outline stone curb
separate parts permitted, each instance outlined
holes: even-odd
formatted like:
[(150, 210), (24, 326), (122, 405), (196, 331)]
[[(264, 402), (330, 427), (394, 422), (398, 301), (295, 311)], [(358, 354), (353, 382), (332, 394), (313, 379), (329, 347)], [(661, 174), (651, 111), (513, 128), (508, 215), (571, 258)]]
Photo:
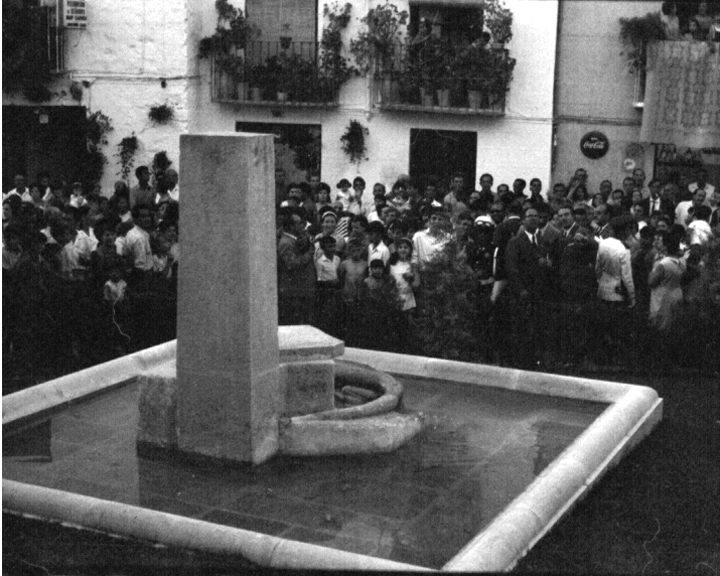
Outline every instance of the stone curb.
[[(382, 371), (413, 377), (446, 379), (531, 393), (610, 403), (609, 407), (517, 498), (482, 532), (470, 541), (443, 569), (453, 571), (505, 571), (510, 569), (620, 458), (650, 432), (662, 417), (662, 400), (651, 388), (463, 363), (346, 348), (342, 359), (360, 363)], [(3, 480), (3, 507), (8, 511), (68, 522), (107, 532), (178, 546), (242, 555), (259, 564), (271, 567), (382, 570), (420, 570), (417, 567), (292, 541), (60, 491)], [(175, 341), (10, 395), (3, 399), (3, 424), (35, 414), (122, 383), (148, 369), (170, 361), (175, 357)]]
[(419, 377), (451, 380), (480, 385), (487, 385), (523, 392), (609, 403), (609, 407), (519, 496), (484, 530), (474, 538), (451, 560), (443, 567), (443, 571), (481, 571), (496, 572), (510, 570), (530, 549), (621, 457), (649, 433), (662, 417), (662, 401), (652, 388), (564, 376), (504, 369), (497, 367), (407, 356), (399, 358), (393, 354), (347, 348), (343, 359), (365, 363), (377, 369)]
[(3, 479), (3, 511), (60, 522), (106, 533), (131, 536), (145, 541), (159, 543), (169, 546), (220, 554), (239, 555), (261, 566), (284, 569), (403, 571), (429, 571), (425, 568), (289, 540), (198, 520), (47, 488), (30, 485)]
[(176, 351), (176, 339), (157, 346), (88, 368), (84, 370), (16, 392), (3, 398), (2, 407), (3, 425), (71, 402), (86, 396), (126, 382), (146, 370), (174, 360)]

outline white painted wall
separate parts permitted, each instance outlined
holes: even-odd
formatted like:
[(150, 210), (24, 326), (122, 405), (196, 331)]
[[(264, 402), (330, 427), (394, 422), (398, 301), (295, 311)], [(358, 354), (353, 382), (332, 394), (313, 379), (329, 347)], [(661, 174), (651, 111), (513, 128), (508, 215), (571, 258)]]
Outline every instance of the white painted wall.
[[(307, 110), (288, 108), (283, 110), (283, 117), (273, 117), (271, 109), (211, 102), (209, 63), (200, 63), (201, 80), (191, 99), (189, 125), (193, 131), (233, 131), (236, 121), (258, 122), (317, 123), (322, 124), (322, 179), (332, 186), (342, 177), (351, 178), (359, 174), (370, 184), (379, 181), (391, 186), (399, 174), (409, 172), (411, 128), (478, 131), (477, 174), (492, 172), (497, 182), (511, 182), (515, 177), (550, 179), (553, 94), (558, 1), (507, 0), (507, 4), (514, 14), (514, 35), (508, 47), (517, 62), (504, 117), (499, 119), (448, 114), (421, 114), (393, 113), (372, 108), (368, 79), (352, 79), (341, 91), (339, 108)], [(351, 119), (357, 119), (370, 130), (366, 140), (369, 160), (358, 167), (350, 164), (341, 149), (340, 139)], [(366, 14), (368, 5), (381, 2), (354, 2), (351, 22), (345, 34), (352, 35), (360, 28), (359, 19)], [(409, 1), (395, 1), (399, 9), (408, 9)], [(320, 15), (318, 29), (322, 30), (322, 19)], [(207, 23), (208, 15), (204, 14), (202, 20)], [(214, 10), (209, 3), (206, 10)]]
[[(67, 31), (67, 73), (57, 84), (67, 89), (72, 80), (89, 82), (80, 102), (92, 112), (99, 110), (111, 118), (114, 128), (105, 151), (110, 161), (101, 184), (109, 193), (120, 169), (115, 156), (119, 140), (135, 132), (142, 144), (134, 165), (149, 164), (156, 152), (164, 149), (177, 167), (179, 135), (184, 132), (234, 131), (236, 121), (263, 122), (318, 123), (322, 125), (322, 178), (333, 185), (341, 178), (362, 174), (367, 181), (391, 184), (399, 174), (409, 172), (410, 128), (478, 131), (477, 174), (488, 171), (494, 174), (497, 182), (509, 182), (516, 177), (547, 179), (550, 173), (553, 88), (558, 0), (505, 0), (514, 13), (514, 36), (508, 47), (517, 64), (504, 118), (496, 119), (473, 116), (386, 113), (371, 107), (369, 80), (353, 78), (341, 91), (339, 108), (317, 109), (284, 109), (282, 118), (273, 117), (271, 109), (210, 102), (210, 63), (196, 59), (198, 40), (211, 34), (216, 24), (216, 12), (212, 1), (128, 0), (120, 4), (111, 0), (95, 0), (88, 4), (88, 29)], [(357, 167), (349, 163), (341, 148), (340, 139), (350, 119), (357, 119), (371, 131), (367, 139), (369, 161)], [(167, 126), (154, 126), (146, 116), (151, 106), (166, 103), (175, 107), (175, 119)], [(381, 2), (365, 0), (353, 3), (353, 19), (346, 34), (354, 35), (369, 5)], [(68, 97), (54, 101), (50, 105), (78, 105)], [(408, 9), (408, 0), (397, 0), (399, 9)], [(320, 1), (318, 19), (322, 30), (322, 5)], [(161, 88), (161, 79), (166, 79), (167, 87)], [(3, 95), (3, 103), (13, 100)], [(234, 2), (243, 9), (243, 1)]]
[[(628, 144), (638, 144), (642, 112), (633, 107), (635, 77), (628, 74), (619, 35), (621, 17), (643, 16), (649, 12), (660, 11), (660, 2), (593, 0), (580, 2), (565, 1), (561, 3), (561, 27), (558, 58), (558, 79), (556, 97), (556, 114), (559, 120), (554, 181), (568, 182), (577, 167), (585, 167), (588, 172), (588, 185), (591, 193), (597, 190), (602, 179), (610, 179), (616, 189), (621, 187), (622, 179), (629, 173), (623, 167), (623, 161), (627, 156)], [(581, 137), (591, 130), (599, 130), (608, 137), (610, 144), (609, 152), (601, 159), (591, 160), (583, 156), (579, 147)], [(642, 145), (642, 152), (633, 158), (639, 167), (644, 167), (649, 179), (652, 172), (653, 154), (652, 145)], [(564, 117), (573, 117), (572, 121), (564, 122)]]

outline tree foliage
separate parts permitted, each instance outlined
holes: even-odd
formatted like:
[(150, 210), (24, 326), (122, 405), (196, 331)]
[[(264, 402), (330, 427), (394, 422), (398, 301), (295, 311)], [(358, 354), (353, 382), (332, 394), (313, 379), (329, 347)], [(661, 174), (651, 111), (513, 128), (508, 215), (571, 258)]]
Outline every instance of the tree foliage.
[(423, 298), (418, 307), (418, 314), (412, 321), (413, 326), (422, 354), (431, 357), (468, 361), (477, 361), (479, 357), (478, 345), (476, 333), (476, 305), (477, 283), (473, 270), (467, 264), (463, 253), (455, 240), (451, 240), (437, 256), (423, 270), (421, 276)]

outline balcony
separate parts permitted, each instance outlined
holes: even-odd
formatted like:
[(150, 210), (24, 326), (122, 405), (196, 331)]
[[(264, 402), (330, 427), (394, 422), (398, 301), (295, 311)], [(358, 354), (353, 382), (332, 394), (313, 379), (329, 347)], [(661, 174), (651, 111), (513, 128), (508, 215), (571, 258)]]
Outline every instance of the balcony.
[(212, 60), (212, 102), (240, 104), (244, 106), (287, 107), (326, 107), (337, 106), (339, 88), (342, 83), (341, 72), (333, 64), (333, 59), (326, 57), (317, 42), (249, 41), (244, 48), (233, 47), (225, 51), (215, 50)]
[(433, 60), (423, 57), (423, 53), (412, 55), (404, 54), (395, 62), (375, 74), (373, 96), (374, 106), (387, 110), (464, 115), (503, 116), (505, 112), (506, 97), (515, 61), (508, 56), (508, 51), (499, 44), (489, 48), (469, 47), (462, 51), (455, 49), (451, 57), (441, 56), (442, 62), (438, 65), (437, 54), (433, 53)]

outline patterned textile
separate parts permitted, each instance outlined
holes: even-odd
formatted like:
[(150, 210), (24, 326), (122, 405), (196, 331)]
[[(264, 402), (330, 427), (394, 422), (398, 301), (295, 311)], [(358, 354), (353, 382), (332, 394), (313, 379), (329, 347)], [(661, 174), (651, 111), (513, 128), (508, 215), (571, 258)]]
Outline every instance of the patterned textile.
[(648, 45), (646, 88), (640, 141), (656, 143), (668, 143), (695, 148), (720, 148), (720, 49), (712, 53), (706, 42), (664, 41)]

